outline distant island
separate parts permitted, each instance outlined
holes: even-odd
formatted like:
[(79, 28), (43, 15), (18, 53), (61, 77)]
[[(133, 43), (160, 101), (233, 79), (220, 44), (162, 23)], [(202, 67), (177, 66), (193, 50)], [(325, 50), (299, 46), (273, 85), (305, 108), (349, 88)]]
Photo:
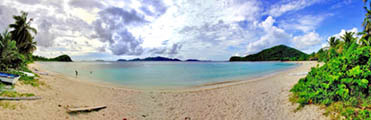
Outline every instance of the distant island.
[[(147, 57), (142, 59), (138, 58), (128, 60), (126, 59), (119, 59), (116, 61), (120, 62), (133, 61), (183, 61), (177, 58), (170, 58), (158, 56), (156, 57)], [(184, 60), (184, 62), (207, 62), (210, 60), (206, 60), (190, 59), (186, 59), (188, 60)]]
[(57, 57), (53, 58), (48, 58), (41, 56), (34, 56), (33, 54), (32, 59), (35, 61), (52, 61), (67, 62), (72, 62), (72, 61), (71, 57), (65, 54), (63, 55), (61, 55)]
[(133, 59), (129, 60), (123, 59), (118, 59), (117, 61), (123, 62), (124, 61), (182, 61), (180, 59), (174, 58), (169, 58), (158, 56), (156, 57), (147, 57), (142, 59), (138, 58)]
[(184, 61), (191, 62), (198, 62), (202, 60), (194, 59), (188, 59)]
[(310, 55), (307, 54), (301, 51), (294, 48), (289, 47), (285, 45), (279, 45), (271, 48), (265, 49), (255, 54), (248, 55), (244, 57), (236, 56), (232, 56), (229, 61), (291, 61), (304, 60), (308, 60), (310, 56)]
[(124, 61), (128, 61), (125, 59), (119, 59), (117, 61), (121, 62)]

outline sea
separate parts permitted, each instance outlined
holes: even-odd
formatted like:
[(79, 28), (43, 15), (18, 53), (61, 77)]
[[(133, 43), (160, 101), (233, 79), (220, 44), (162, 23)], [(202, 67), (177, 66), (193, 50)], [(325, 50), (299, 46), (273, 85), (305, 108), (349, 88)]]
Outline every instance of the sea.
[[(37, 62), (41, 65), (40, 67), (49, 71), (65, 75), (70, 77), (77, 77), (78, 79), (90, 81), (103, 82), (126, 86), (136, 88), (165, 88), (186, 87), (199, 86), (221, 82), (231, 81), (250, 80), (250, 79), (276, 73), (282, 71), (295, 67), (298, 64), (281, 62), (146, 62), (142, 61), (134, 62), (118, 62), (113, 62)], [(79, 75), (76, 76), (76, 70)]]

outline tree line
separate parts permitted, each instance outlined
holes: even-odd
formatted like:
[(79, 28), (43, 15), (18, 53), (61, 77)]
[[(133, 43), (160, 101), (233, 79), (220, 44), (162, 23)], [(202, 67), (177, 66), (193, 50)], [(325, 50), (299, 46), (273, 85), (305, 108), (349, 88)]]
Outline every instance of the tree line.
[[(290, 90), (293, 94), (289, 99), (293, 102), (299, 103), (301, 108), (309, 104), (313, 104), (324, 105), (326, 109), (325, 115), (329, 115), (333, 119), (344, 119), (365, 120), (371, 118), (371, 72), (371, 21), (370, 23), (371, 15), (370, 7), (366, 7), (370, 2), (364, 0), (364, 8), (366, 11), (366, 16), (362, 25), (364, 30), (361, 33), (347, 32), (339, 38), (333, 37), (329, 38), (329, 46), (320, 50), (317, 54), (320, 60), (324, 62), (324, 65), (312, 68), (305, 78), (300, 79), (298, 83)], [(357, 33), (360, 37), (355, 36)]]
[[(28, 19), (28, 13), (21, 11), (21, 15), (17, 15), (13, 16), (15, 23), (9, 25), (9, 26), (0, 36), (0, 69), (1, 71), (5, 71), (9, 69), (18, 69), (25, 68), (27, 63), (31, 62), (32, 60), (32, 53), (37, 49), (36, 47), (36, 43), (34, 40), (36, 33), (37, 35), (37, 30), (31, 26), (33, 19)], [(8, 32), (9, 28), (12, 31)]]

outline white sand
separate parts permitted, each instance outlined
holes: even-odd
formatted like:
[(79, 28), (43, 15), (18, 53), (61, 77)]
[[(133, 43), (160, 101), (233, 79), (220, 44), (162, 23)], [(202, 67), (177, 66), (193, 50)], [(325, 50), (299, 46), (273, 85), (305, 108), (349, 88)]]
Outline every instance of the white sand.
[[(41, 100), (31, 101), (16, 101), (8, 102), (12, 105), (16, 105), (16, 110), (0, 108), (0, 119), (3, 120), (58, 119), (99, 120), (108, 119), (122, 120), (124, 118), (131, 120), (139, 120), (143, 119), (150, 120), (184, 120), (185, 117), (189, 117), (193, 120), (200, 120), (209, 119), (216, 120), (220, 119), (233, 120), (244, 120), (248, 119), (255, 120), (265, 119), (294, 120), (328, 119), (322, 115), (323, 110), (318, 107), (313, 105), (307, 106), (302, 110), (297, 112), (293, 112), (297, 106), (297, 104), (292, 105), (288, 100), (289, 90), (300, 78), (306, 76), (297, 73), (304, 73), (309, 71), (311, 67), (315, 66), (318, 62), (300, 62), (301, 66), (272, 75), (259, 78), (252, 80), (209, 85), (207, 86), (173, 90), (140, 90), (132, 89), (105, 84), (104, 85), (92, 82), (79, 80), (43, 70), (40, 72), (48, 72), (48, 75), (41, 75), (40, 80), (47, 84), (39, 88), (18, 84), (16, 85), (17, 91), (34, 93), (42, 98)], [(93, 106), (96, 105), (107, 105), (108, 108), (95, 112), (72, 114), (67, 113), (65, 107), (72, 106)], [(37, 63), (28, 66), (40, 69)]]

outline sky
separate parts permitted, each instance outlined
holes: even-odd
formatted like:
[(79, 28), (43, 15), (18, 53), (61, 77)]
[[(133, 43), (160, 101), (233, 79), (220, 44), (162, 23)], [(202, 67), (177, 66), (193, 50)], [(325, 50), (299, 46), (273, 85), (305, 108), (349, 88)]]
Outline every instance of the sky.
[(363, 30), (361, 25), (365, 14), (362, 0), (242, 0), (0, 0), (0, 31), (8, 30), (8, 25), (14, 22), (12, 15), (19, 15), (21, 10), (29, 13), (29, 18), (33, 18), (31, 26), (39, 30), (34, 39), (37, 43), (37, 49), (33, 54), (49, 57), (55, 57), (62, 54), (69, 54), (73, 60), (110, 60), (140, 58), (152, 56), (160, 56), (184, 59), (219, 60), (228, 60), (231, 55), (243, 56), (256, 53), (261, 50), (282, 44), (310, 53), (315, 52), (328, 45), (328, 38), (332, 36), (338, 37), (346, 31), (358, 32)]

